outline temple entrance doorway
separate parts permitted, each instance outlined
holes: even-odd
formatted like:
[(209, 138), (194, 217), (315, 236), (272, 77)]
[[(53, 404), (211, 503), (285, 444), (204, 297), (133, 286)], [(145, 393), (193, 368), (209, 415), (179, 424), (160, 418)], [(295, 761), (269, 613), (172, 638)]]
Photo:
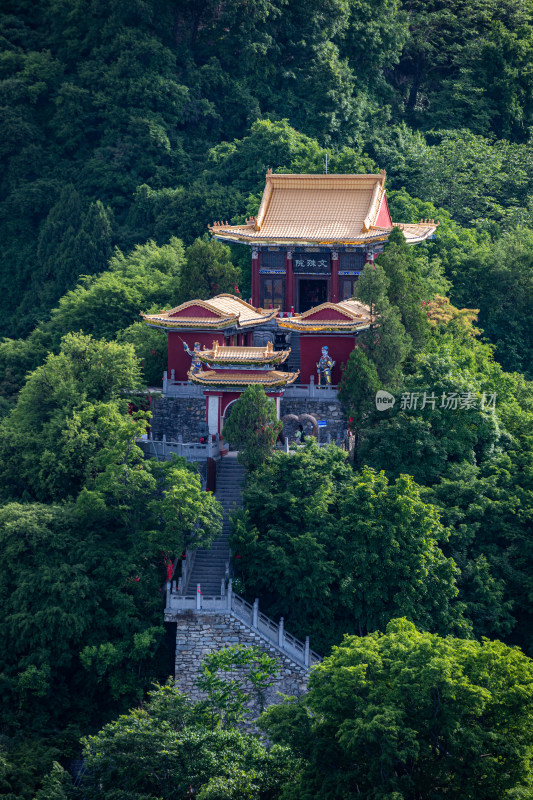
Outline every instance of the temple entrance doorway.
[(306, 277), (298, 279), (297, 286), (298, 293), (297, 300), (297, 311), (301, 313), (328, 301), (328, 280), (321, 278), (311, 278)]

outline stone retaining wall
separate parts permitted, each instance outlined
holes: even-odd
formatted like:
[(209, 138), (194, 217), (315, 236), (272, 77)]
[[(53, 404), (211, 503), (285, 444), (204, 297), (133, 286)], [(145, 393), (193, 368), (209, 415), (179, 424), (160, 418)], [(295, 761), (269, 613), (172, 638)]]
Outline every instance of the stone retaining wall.
[[(161, 440), (164, 433), (167, 440), (177, 441), (180, 434), (183, 442), (197, 442), (208, 433), (206, 418), (206, 398), (192, 398), (162, 397), (153, 400), (151, 430), (154, 439)], [(333, 440), (343, 440), (347, 426), (343, 408), (339, 400), (301, 399), (287, 399), (282, 396), (280, 406), (280, 416), (310, 414), (318, 420), (326, 419), (327, 427), (320, 429), (320, 440), (325, 443), (328, 432)], [(289, 425), (285, 433), (292, 442), (297, 426)], [(308, 434), (312, 433), (310, 424), (304, 424), (304, 431)]]
[[(265, 707), (281, 702), (281, 698), (278, 693), (299, 697), (307, 691), (308, 672), (268, 643), (251, 629), (229, 613), (214, 613), (210, 611), (177, 612), (171, 619), (177, 622), (176, 641), (175, 680), (178, 688), (190, 695), (193, 700), (199, 700), (204, 697), (195, 686), (196, 679), (199, 674), (202, 660), (206, 654), (237, 644), (255, 645), (270, 656), (277, 657), (281, 665), (281, 672), (278, 681), (266, 691), (264, 699)], [(259, 702), (257, 701), (250, 706), (253, 718), (257, 717), (260, 711)]]
[(206, 401), (204, 397), (198, 398), (160, 397), (153, 400), (151, 409), (152, 413), (151, 429), (153, 438), (160, 441), (164, 433), (167, 440), (177, 441), (180, 434), (183, 442), (197, 442), (209, 432), (206, 421)]
[[(286, 399), (282, 397), (280, 405), (280, 416), (282, 417), (288, 414), (300, 415), (307, 414), (311, 415), (318, 420), (327, 420), (327, 427), (320, 429), (320, 441), (325, 442), (329, 432), (333, 441), (344, 438), (347, 425), (343, 408), (339, 400), (295, 399)], [(293, 426), (287, 426), (286, 436), (292, 441), (294, 436)], [(304, 433), (312, 434), (311, 426), (304, 423)]]

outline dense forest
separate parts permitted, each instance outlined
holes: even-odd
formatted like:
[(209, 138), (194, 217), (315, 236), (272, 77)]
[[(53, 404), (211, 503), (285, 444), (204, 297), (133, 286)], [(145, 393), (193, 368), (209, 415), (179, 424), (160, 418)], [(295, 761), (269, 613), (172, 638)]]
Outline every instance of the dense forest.
[[(0, 795), (8, 800), (99, 798), (106, 800), (276, 800), (361, 797), (370, 800), (494, 800), (531, 797), (533, 658), (533, 137), (533, 5), (531, 0), (374, 0), (2, 0), (0, 7), (0, 337), (0, 595), (3, 613), (0, 622)], [(164, 634), (161, 591), (169, 565), (191, 541), (208, 544), (221, 528), (221, 508), (186, 463), (145, 461), (134, 440), (146, 429), (147, 413), (129, 413), (147, 386), (159, 386), (166, 359), (164, 336), (139, 322), (139, 314), (229, 289), (250, 296), (249, 251), (208, 240), (205, 226), (217, 218), (240, 222), (257, 211), (266, 171), (323, 172), (386, 172), (392, 219), (409, 223), (432, 217), (440, 222), (435, 240), (411, 249), (394, 233), (384, 253), (358, 280), (357, 297), (374, 305), (381, 321), (347, 363), (340, 390), (356, 445), (352, 464), (340, 450), (308, 444), (289, 459), (278, 453), (251, 468), (233, 538), (243, 590), (300, 636), (309, 633), (326, 659), (313, 676), (306, 699), (270, 710), (261, 722), (270, 745), (224, 716), (207, 722), (206, 712), (167, 685), (173, 644)], [(454, 392), (473, 401), (458, 411), (398, 403), (387, 413), (377, 413), (372, 399), (379, 387), (408, 397)], [(80, 789), (67, 772), (84, 754), (88, 774)]]

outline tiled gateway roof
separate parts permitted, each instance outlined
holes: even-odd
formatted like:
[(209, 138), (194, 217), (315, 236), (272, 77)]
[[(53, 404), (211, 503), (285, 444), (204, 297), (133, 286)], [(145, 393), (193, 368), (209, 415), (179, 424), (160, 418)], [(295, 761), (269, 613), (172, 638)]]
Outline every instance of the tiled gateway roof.
[(279, 318), (277, 322), (279, 327), (304, 332), (314, 332), (337, 331), (353, 332), (368, 328), (373, 320), (369, 307), (356, 300), (349, 300), (336, 303), (324, 303), (301, 314), (297, 314), (287, 318)]
[(242, 370), (209, 370), (194, 374), (191, 369), (188, 374), (188, 378), (194, 383), (206, 386), (218, 387), (225, 386), (231, 386), (242, 387), (256, 384), (260, 384), (267, 388), (273, 388), (286, 386), (294, 382), (299, 375), (299, 371), (295, 373), (281, 372), (273, 370), (262, 372), (254, 372)]
[(283, 363), (288, 357), (290, 353), (290, 349), (282, 351), (274, 351), (272, 342), (268, 342), (265, 347), (249, 347), (221, 346), (218, 342), (214, 342), (212, 349), (199, 351), (197, 354), (198, 359), (204, 363), (212, 365), (275, 365)]
[[(366, 244), (386, 240), (393, 228), (389, 225), (383, 227), (385, 217), (389, 219), (385, 196), (385, 173), (353, 175), (309, 174), (273, 174), (270, 169), (266, 176), (266, 183), (260, 208), (257, 217), (247, 220), (246, 224), (234, 226), (218, 222), (209, 227), (210, 233), (222, 239), (247, 243), (304, 244)], [(415, 225), (400, 224), (408, 243), (413, 244), (429, 237), (435, 232), (438, 223), (429, 220)]]
[(164, 310), (157, 314), (141, 314), (145, 322), (152, 326), (167, 328), (193, 328), (197, 330), (206, 329), (218, 329), (230, 327), (244, 328), (251, 327), (272, 319), (277, 313), (277, 309), (266, 310), (255, 308), (240, 298), (229, 294), (221, 294), (207, 301), (195, 300), (189, 301), (169, 310)]

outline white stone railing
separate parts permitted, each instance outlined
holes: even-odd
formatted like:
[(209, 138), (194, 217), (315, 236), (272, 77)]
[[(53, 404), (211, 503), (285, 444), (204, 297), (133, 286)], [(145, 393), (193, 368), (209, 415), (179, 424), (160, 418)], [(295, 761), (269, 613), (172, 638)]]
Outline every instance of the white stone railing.
[(196, 397), (200, 398), (204, 397), (205, 386), (204, 386), (187, 381), (176, 381), (173, 376), (174, 370), (172, 370), (170, 379), (166, 371), (163, 372), (163, 395), (166, 397), (182, 397), (187, 398)]
[[(315, 382), (314, 376), (311, 375), (309, 384), (291, 384), (283, 389), (284, 397), (292, 399), (307, 399), (311, 398), (315, 399), (332, 400), (337, 399), (338, 393), (338, 387), (334, 385), (318, 386)], [(163, 387), (162, 392), (165, 397), (176, 397), (191, 398), (196, 397), (200, 398), (204, 396), (205, 388), (204, 386), (185, 381), (177, 381), (172, 378), (167, 376), (166, 370), (163, 376)]]
[(164, 433), (161, 440), (155, 440), (151, 438), (137, 440), (137, 444), (141, 447), (146, 456), (151, 457), (155, 457), (159, 460), (169, 460), (172, 454), (183, 457), (192, 462), (203, 461), (207, 458), (212, 458), (218, 461), (221, 456), (220, 439), (219, 435), (211, 436), (207, 436), (208, 441), (204, 443), (194, 442), (186, 442), (180, 441), (181, 437), (178, 437), (178, 441), (167, 440)]
[(314, 376), (311, 376), (309, 384), (292, 384), (286, 387), (284, 391), (284, 399), (306, 399), (329, 400), (336, 400), (338, 396), (338, 387), (335, 385), (317, 386), (314, 381)]
[(214, 596), (204, 596), (201, 591), (201, 584), (197, 585), (196, 592), (183, 595), (178, 593), (180, 588), (167, 583), (165, 618), (169, 621), (175, 613), (186, 611), (197, 612), (207, 611), (216, 612), (228, 612), (246, 625), (253, 631), (257, 633), (272, 646), (301, 666), (307, 668), (321, 661), (321, 657), (315, 652), (310, 649), (308, 636), (304, 643), (285, 631), (283, 618), (277, 623), (259, 611), (259, 602), (257, 598), (252, 605), (232, 591), (232, 583), (230, 578), (228, 585), (227, 592), (224, 591), (224, 581), (222, 581), (221, 594)]

